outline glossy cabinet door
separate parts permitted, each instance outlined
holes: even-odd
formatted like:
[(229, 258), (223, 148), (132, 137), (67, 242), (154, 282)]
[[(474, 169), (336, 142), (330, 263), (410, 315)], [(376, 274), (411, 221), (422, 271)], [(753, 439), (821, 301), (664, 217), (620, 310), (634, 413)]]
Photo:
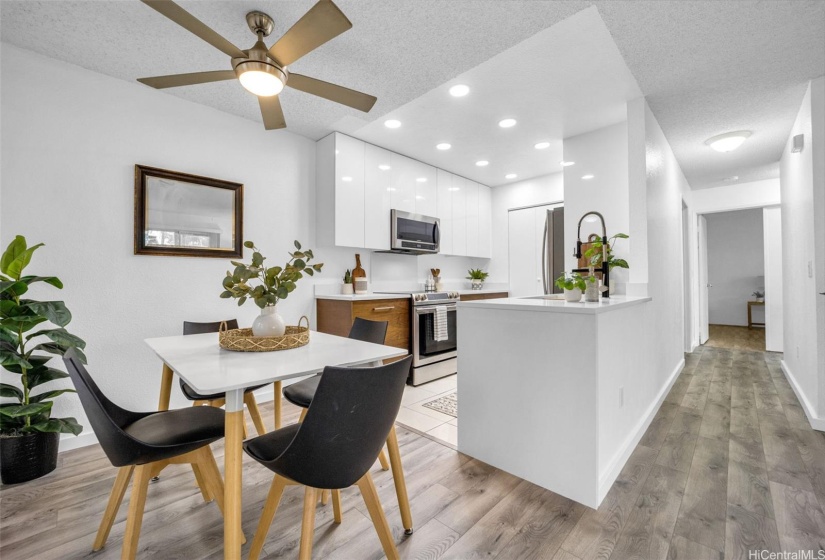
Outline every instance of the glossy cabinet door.
[(467, 180), (465, 184), (466, 190), (465, 206), (466, 208), (466, 226), (467, 230), (466, 237), (466, 255), (472, 257), (478, 257), (480, 252), (479, 231), (479, 197), (478, 192), (479, 188), (479, 184), (475, 182)]
[(415, 172), (415, 213), (436, 218), (437, 210), (437, 183), (436, 168), (421, 162), (416, 161), (414, 166)]
[(492, 189), (486, 186), (478, 184), (478, 195), (479, 203), (478, 207), (479, 217), (478, 227), (479, 247), (479, 256), (485, 258), (491, 258), (492, 254)]
[(365, 235), (364, 225), (365, 217), (365, 191), (364, 176), (365, 142), (340, 134), (336, 134), (335, 147), (335, 241), (336, 246), (355, 247), (364, 247)]
[(471, 182), (457, 175), (453, 175), (452, 182), (452, 205), (453, 227), (453, 255), (462, 256), (467, 256), (467, 217), (466, 204), (467, 184)]
[(410, 158), (398, 154), (392, 153), (392, 166), (394, 174), (394, 184), (391, 193), (391, 208), (404, 211), (414, 213), (416, 212), (415, 202), (416, 190), (416, 161)]
[(437, 169), (437, 210), (436, 215), (440, 220), (440, 253), (447, 255), (453, 255), (453, 213), (452, 196), (453, 174), (441, 169)]
[(392, 205), (392, 194), (395, 187), (394, 170), (392, 163), (393, 155), (390, 151), (366, 143), (364, 164), (365, 184), (365, 202), (364, 206), (365, 220), (364, 224), (365, 238), (364, 248), (378, 250), (390, 250), (390, 217)]

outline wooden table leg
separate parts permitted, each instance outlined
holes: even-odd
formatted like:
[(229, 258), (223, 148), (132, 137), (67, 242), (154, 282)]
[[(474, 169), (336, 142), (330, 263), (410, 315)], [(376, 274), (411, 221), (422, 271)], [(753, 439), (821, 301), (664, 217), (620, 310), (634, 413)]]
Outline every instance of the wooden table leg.
[(159, 411), (164, 411), (169, 410), (171, 393), (173, 378), (173, 372), (171, 368), (164, 363), (163, 367), (158, 408)]
[(243, 389), (226, 392), (225, 449), (225, 488), (224, 511), (224, 559), (229, 560), (240, 560), (243, 537), (241, 524), (242, 496), (242, 450), (244, 414), (243, 405)]
[(410, 535), (413, 533), (413, 524), (407, 492), (406, 485), (395, 428), (393, 426), (390, 431), (387, 441), (387, 447), (393, 475), (394, 483), (399, 504), (399, 508), (402, 520), (402, 524), (405, 530), (405, 534)]
[(274, 425), (276, 430), (282, 427), (282, 381), (277, 381), (273, 383), (274, 397), (273, 403), (274, 415)]

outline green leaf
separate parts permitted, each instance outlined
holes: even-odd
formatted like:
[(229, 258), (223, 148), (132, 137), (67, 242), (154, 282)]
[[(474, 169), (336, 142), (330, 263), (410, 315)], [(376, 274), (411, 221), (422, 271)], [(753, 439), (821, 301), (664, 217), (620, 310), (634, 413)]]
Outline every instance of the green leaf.
[(28, 290), (28, 286), (25, 282), (21, 281), (16, 281), (13, 280), (9, 281), (0, 282), (0, 294), (6, 294), (10, 297), (18, 297), (24, 294)]
[(308, 268), (303, 271), (310, 276), (314, 276), (314, 271), (312, 268)]
[(266, 307), (267, 303), (266, 297), (258, 297), (254, 299), (255, 302), (258, 307), (264, 309), (262, 308)]
[(29, 388), (32, 389), (37, 386), (47, 383), (54, 380), (68, 378), (68, 374), (62, 371), (53, 368), (42, 366), (44, 367), (39, 367), (32, 370), (27, 374), (27, 379)]
[(296, 241), (295, 239), (294, 244), (297, 250), (301, 250), (301, 245), (297, 239)]
[(625, 259), (613, 259), (610, 263), (611, 267), (617, 266), (618, 267), (622, 268), (629, 269), (629, 266)]
[(296, 259), (294, 263), (294, 267), (298, 270), (302, 270), (307, 267), (305, 261), (299, 258), (300, 259)]
[(42, 402), (47, 399), (51, 399), (65, 393), (76, 393), (75, 389), (62, 389), (58, 390), (54, 390), (45, 392), (34, 396), (30, 396), (29, 400), (32, 403), (37, 403)]
[(312, 267), (315, 271), (320, 273), (322, 270), (323, 265), (324, 267), (324, 263), (319, 263), (317, 264), (313, 264)]
[(239, 307), (243, 305), (247, 300), (247, 296), (243, 296), (238, 299), (238, 305)]
[(232, 297), (232, 293), (229, 291), (225, 291), (220, 294), (220, 298), (222, 298), (227, 299)]
[(222, 282), (222, 286), (226, 289), (232, 288), (233, 287), (235, 283), (232, 277), (228, 276), (224, 278)]
[(54, 324), (62, 327), (68, 324), (71, 320), (71, 314), (62, 301), (40, 302), (26, 300), (24, 305), (39, 315), (45, 317)]
[(230, 262), (233, 266), (237, 267), (241, 266), (245, 266), (245, 264), (241, 262), (230, 260)]
[(82, 426), (78, 424), (77, 420), (71, 416), (67, 418), (51, 418), (44, 422), (32, 425), (24, 429), (24, 431), (31, 432), (47, 432), (70, 433), (78, 436), (82, 431)]
[(253, 266), (258, 267), (259, 267), (263, 264), (264, 258), (262, 254), (258, 252), (254, 252), (252, 258), (252, 262)]
[(49, 411), (53, 404), (51, 401), (43, 403), (37, 403), (25, 405), (16, 405), (0, 408), (0, 414), (13, 418), (31, 416)]
[(285, 299), (288, 297), (289, 291), (285, 285), (283, 285), (278, 288), (277, 293), (277, 297), (280, 299)]
[(30, 334), (26, 338), (27, 340), (39, 336), (45, 336), (65, 348), (76, 347), (81, 348), (85, 348), (86, 343), (81, 338), (71, 334), (63, 328), (51, 329), (43, 330)]
[(4, 383), (0, 383), (0, 397), (4, 397), (15, 398), (22, 402), (24, 395), (22, 391), (18, 388), (12, 385)]
[(28, 361), (15, 352), (13, 352), (6, 350), (0, 350), (0, 363), (4, 368), (9, 369), (9, 366), (15, 366), (19, 368), (24, 368), (29, 369), (34, 366)]
[(49, 277), (45, 277), (29, 275), (30, 276), (24, 276), (20, 278), (20, 281), (24, 282), (29, 285), (36, 282), (44, 282), (49, 284), (60, 289), (64, 288), (62, 282), (56, 277), (51, 276)]
[(629, 238), (629, 235), (627, 234), (622, 233), (618, 233), (613, 236), (614, 238), (625, 239)]
[(244, 247), (252, 249), (253, 247), (254, 249), (254, 242), (250, 241), (247, 241), (243, 243)]
[(16, 280), (20, 278), (22, 272), (31, 260), (32, 255), (34, 251), (44, 245), (41, 243), (28, 248), (25, 237), (17, 235), (0, 258), (0, 272)]

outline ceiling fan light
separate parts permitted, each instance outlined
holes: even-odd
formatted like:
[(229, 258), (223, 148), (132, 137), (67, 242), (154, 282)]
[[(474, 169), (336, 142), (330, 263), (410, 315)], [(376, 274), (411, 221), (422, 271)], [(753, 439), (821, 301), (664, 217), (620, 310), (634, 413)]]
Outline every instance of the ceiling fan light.
[(241, 84), (247, 91), (261, 97), (269, 97), (277, 95), (283, 90), (286, 79), (285, 75), (278, 69), (271, 65), (257, 61), (249, 61), (239, 64), (235, 69), (236, 73)]
[(738, 149), (750, 136), (752, 132), (745, 130), (743, 131), (731, 132), (712, 137), (704, 142), (716, 151), (724, 153)]

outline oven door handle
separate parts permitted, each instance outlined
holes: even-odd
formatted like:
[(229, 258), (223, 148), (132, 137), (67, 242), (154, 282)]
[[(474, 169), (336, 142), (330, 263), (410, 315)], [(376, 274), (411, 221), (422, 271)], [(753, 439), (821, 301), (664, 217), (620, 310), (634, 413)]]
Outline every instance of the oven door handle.
[[(419, 307), (415, 308), (416, 315), (430, 314), (435, 312), (437, 308), (441, 307), (443, 306), (429, 306), (425, 307)], [(452, 311), (457, 309), (456, 304), (449, 304), (444, 306), (448, 311)]]

